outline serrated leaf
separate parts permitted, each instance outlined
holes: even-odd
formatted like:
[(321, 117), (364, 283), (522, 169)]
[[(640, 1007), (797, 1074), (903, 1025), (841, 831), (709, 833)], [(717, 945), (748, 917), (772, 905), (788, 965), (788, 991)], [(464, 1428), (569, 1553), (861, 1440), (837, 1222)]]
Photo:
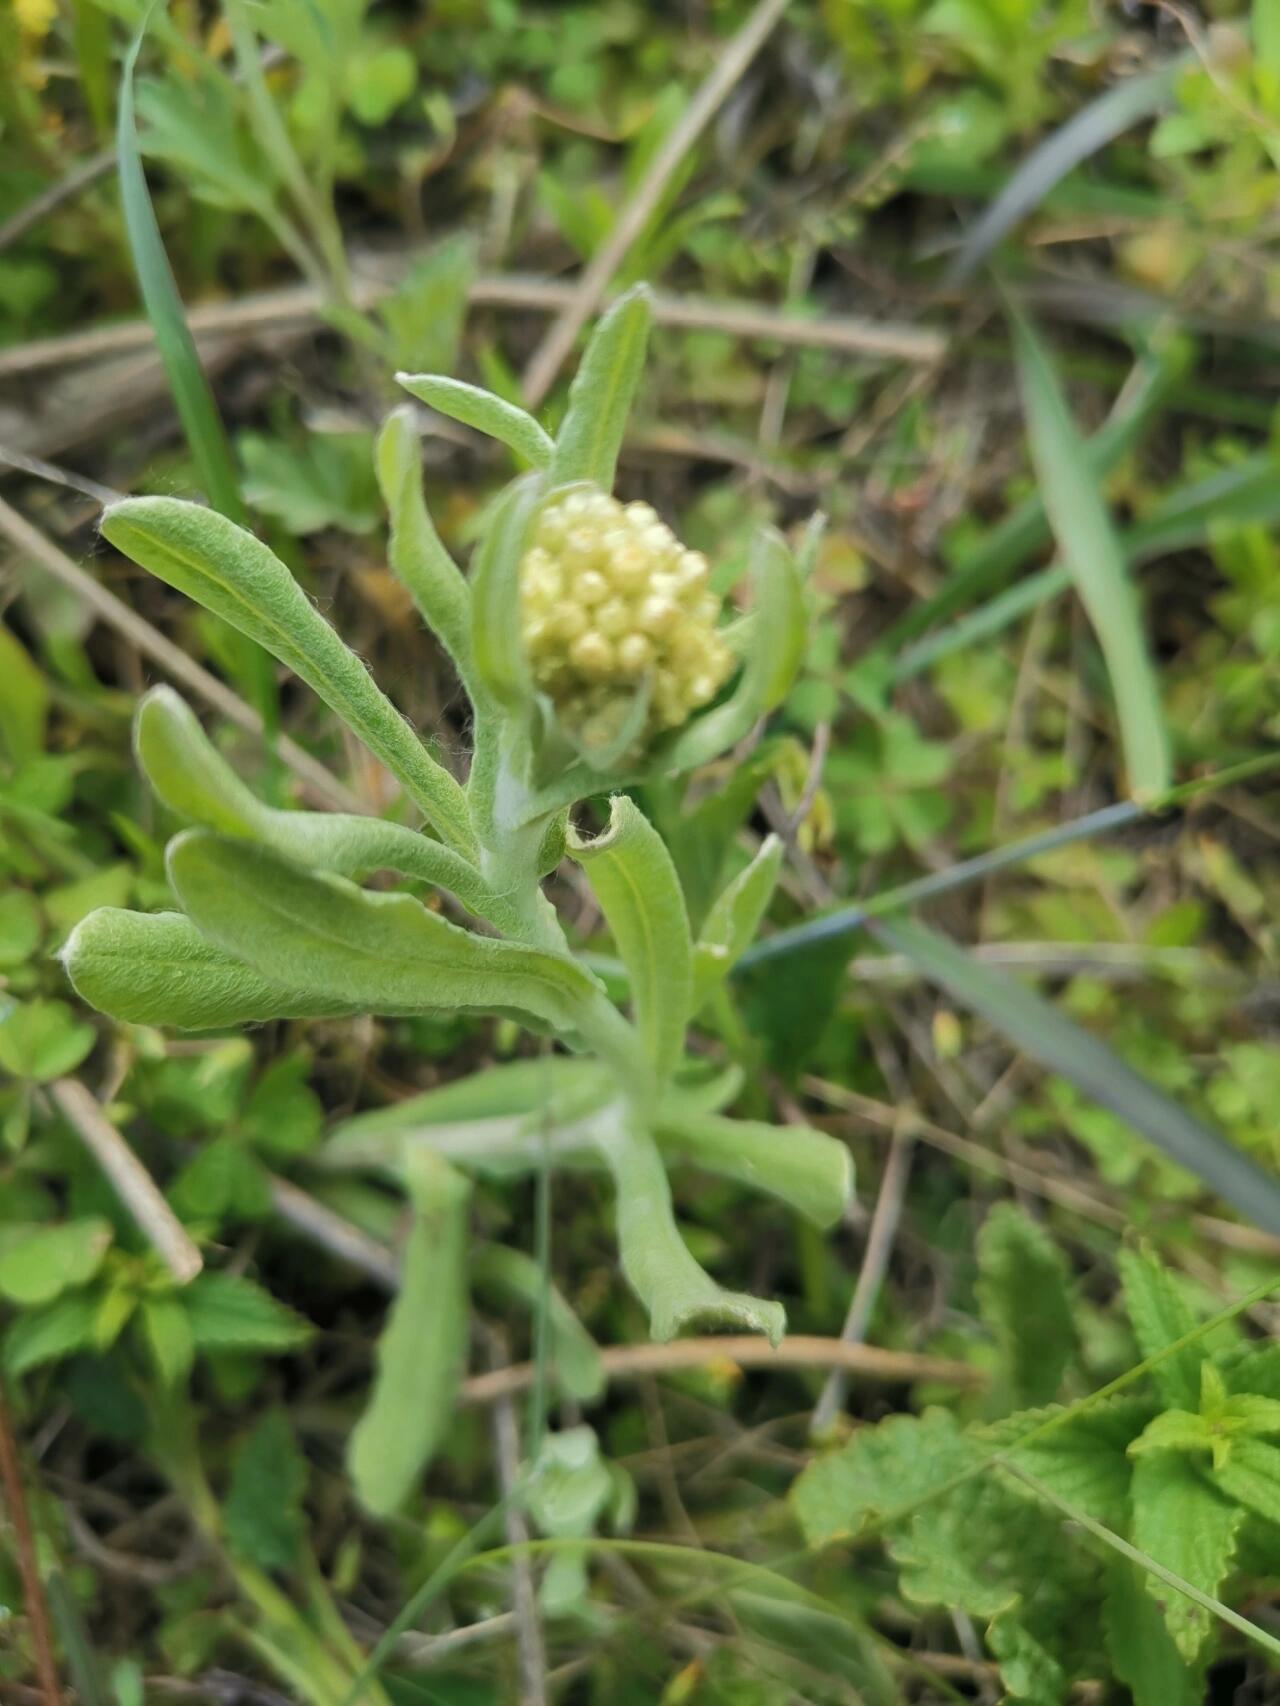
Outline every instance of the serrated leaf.
[(203, 1271), (181, 1292), (195, 1347), (200, 1350), (284, 1351), (296, 1348), (312, 1335), (311, 1325), (290, 1309), (285, 1308), (254, 1282), (235, 1274)]
[(301, 1504), (307, 1485), (307, 1467), (284, 1412), (275, 1408), (264, 1414), (235, 1453), (222, 1519), (227, 1540), (234, 1553), (265, 1570), (286, 1570), (295, 1562), (306, 1527)]
[(389, 414), (375, 444), (375, 471), (390, 520), (391, 533), (388, 556), (391, 569), (408, 590), (422, 618), (448, 649), (465, 681), (472, 666), (471, 595), (463, 575), (439, 537), (426, 504), (423, 488), (421, 444), (408, 405)]
[(143, 1299), (137, 1316), (144, 1341), (162, 1385), (172, 1390), (180, 1388), (188, 1378), (194, 1360), (195, 1344), (192, 1324), (183, 1302), (176, 1295), (160, 1295)]
[(694, 948), (692, 1013), (697, 1013), (720, 982), (725, 979), (740, 956), (750, 947), (770, 905), (783, 861), (784, 847), (778, 836), (768, 835), (750, 863), (723, 889), (712, 904)]
[(822, 1229), (839, 1221), (853, 1196), (854, 1174), (851, 1152), (844, 1143), (824, 1133), (800, 1125), (779, 1126), (669, 1108), (660, 1115), (656, 1136), (668, 1161), (687, 1161), (781, 1199)]
[(483, 389), (459, 380), (432, 374), (410, 374), (402, 372), (396, 375), (397, 382), (412, 395), (444, 415), (504, 443), (534, 468), (545, 469), (550, 466), (556, 449), (554, 441), (527, 411)]
[(617, 460), (625, 434), (628, 416), (643, 368), (651, 318), (651, 296), (646, 286), (636, 286), (620, 298), (595, 326), (570, 387), (568, 408), (557, 438), (551, 477), (556, 485), (587, 480), (607, 492), (612, 490)]
[(1244, 1437), (1232, 1440), (1225, 1462), (1213, 1469), (1213, 1479), (1219, 1489), (1233, 1501), (1274, 1524), (1280, 1525), (1280, 1447), (1256, 1438)]
[(628, 797), (619, 795), (611, 799), (609, 824), (599, 836), (586, 841), (570, 826), (567, 851), (585, 870), (628, 973), (636, 1021), (648, 1059), (661, 1085), (667, 1081), (681, 1058), (692, 993), (692, 948), (688, 918), (674, 865), (657, 831)]
[(998, 1615), (987, 1628), (987, 1645), (1000, 1666), (1001, 1677), (1010, 1698), (1029, 1702), (1031, 1706), (1061, 1706), (1067, 1681), (1062, 1666), (1026, 1626), (1015, 1609)]
[(67, 1290), (86, 1284), (97, 1272), (114, 1235), (110, 1223), (101, 1217), (88, 1217), (56, 1225), (24, 1227), (0, 1249), (0, 1293), (11, 1302), (28, 1308), (51, 1302)]
[(181, 913), (142, 914), (105, 907), (89, 915), (72, 933), (60, 958), (77, 995), (94, 1008), (124, 1022), (189, 1030), (210, 1030), (282, 1018), (346, 1016), (366, 1010), (339, 993), (301, 992), (266, 977), (210, 942)]
[(845, 1446), (813, 1461), (792, 1485), (789, 1501), (809, 1544), (816, 1547), (843, 1537), (854, 1538), (866, 1523), (940, 1487), (978, 1462), (980, 1453), (949, 1412), (932, 1406), (920, 1416), (894, 1416), (876, 1426), (863, 1426)]
[(82, 1291), (64, 1295), (43, 1309), (22, 1315), (11, 1327), (4, 1344), (4, 1366), (10, 1374), (17, 1376), (94, 1344), (100, 1300), (95, 1294)]
[(1055, 1397), (1076, 1350), (1075, 1332), (1065, 1259), (1047, 1231), (1014, 1204), (999, 1204), (988, 1214), (978, 1238), (979, 1276), (977, 1294), (984, 1321), (1001, 1344), (1010, 1392), (1016, 1404), (1029, 1406), (1047, 1403)]
[(379, 522), (378, 494), (369, 466), (370, 441), (366, 432), (340, 433), (310, 432), (298, 443), (247, 431), (238, 437), (237, 448), (245, 470), (244, 497), (256, 512), (275, 518), (290, 536), (303, 537), (331, 528), (358, 535), (370, 534)]
[[(1219, 1492), (1191, 1459), (1179, 1453), (1161, 1452), (1138, 1458), (1134, 1464), (1132, 1487), (1133, 1510), (1132, 1539), (1136, 1547), (1204, 1593), (1215, 1597), (1231, 1566), (1242, 1513), (1239, 1506)], [(1194, 1662), (1212, 1628), (1210, 1612), (1149, 1574), (1146, 1589), (1163, 1608), (1166, 1626), (1184, 1660)]]
[(1117, 1678), (1131, 1690), (1134, 1706), (1204, 1706), (1202, 1666), (1188, 1666), (1166, 1629), (1160, 1610), (1145, 1588), (1143, 1574), (1126, 1560), (1114, 1559), (1109, 1569), (1103, 1623), (1107, 1647)]
[[(1126, 1309), (1143, 1358), (1157, 1354), (1193, 1330), (1196, 1320), (1168, 1271), (1150, 1249), (1145, 1246), (1139, 1250), (1123, 1249), (1117, 1256)], [(1166, 1357), (1152, 1369), (1152, 1378), (1167, 1407), (1193, 1412), (1199, 1408), (1203, 1351), (1194, 1343), (1172, 1357)]]
[(468, 856), (476, 850), (463, 789), (427, 752), (373, 681), (365, 667), (311, 603), (285, 565), (256, 537), (222, 516), (193, 504), (166, 498), (136, 498), (112, 505), (104, 512), (100, 531), (123, 553), (266, 648), (314, 690), (398, 780), (447, 843)]
[(410, 1493), (438, 1447), (448, 1426), (465, 1355), (467, 1332), (466, 1270), (468, 1182), (431, 1150), (417, 1150), (406, 1163), (406, 1181), (415, 1215), (401, 1267), (401, 1285), (376, 1349), (377, 1372), (369, 1405), (349, 1438), (348, 1463), (358, 1497), (368, 1510), (383, 1516), (392, 1513)]
[(1212, 1449), (1213, 1434), (1208, 1417), (1200, 1414), (1175, 1409), (1165, 1411), (1153, 1418), (1141, 1435), (1129, 1446), (1130, 1456), (1138, 1456), (1154, 1451), (1174, 1450), (1207, 1453)]
[[(1014, 1465), (1029, 1472), (1053, 1494), (1109, 1528), (1123, 1530), (1128, 1527), (1132, 1468), (1127, 1452), (1153, 1415), (1151, 1401), (1118, 1396), (1073, 1414), (1039, 1439), (1007, 1447), (1004, 1453)], [(1002, 1449), (1006, 1440), (1017, 1441), (1023, 1434), (1065, 1414), (1059, 1405), (1035, 1411), (1017, 1413), (983, 1429), (980, 1442)], [(1038, 1496), (1015, 1479), (1009, 1481), (1010, 1491), (1033, 1498)]]
[(515, 1012), (531, 1015), (562, 1030), (573, 1030), (583, 1020), (584, 1001), (595, 989), (588, 974), (568, 960), (530, 947), (474, 935), (435, 915), (407, 894), (364, 892), (340, 878), (310, 873), (257, 846), (192, 830), (171, 843), (168, 856), (170, 878), (182, 904), (197, 927), (227, 953), (241, 957), (264, 976), (273, 975), (309, 999), (340, 991), (345, 1006), (374, 1013)]

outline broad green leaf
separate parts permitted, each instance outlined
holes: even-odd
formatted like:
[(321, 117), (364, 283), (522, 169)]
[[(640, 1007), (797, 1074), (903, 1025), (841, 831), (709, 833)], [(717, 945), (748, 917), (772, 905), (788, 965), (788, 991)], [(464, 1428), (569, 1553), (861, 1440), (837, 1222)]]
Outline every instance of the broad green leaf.
[(993, 1207), (984, 1222), (978, 1240), (978, 1299), (984, 1321), (999, 1341), (1010, 1394), (1015, 1405), (1035, 1407), (1055, 1398), (1077, 1347), (1065, 1259), (1049, 1233), (1013, 1203)]
[(1178, 1409), (1165, 1410), (1153, 1419), (1142, 1433), (1129, 1447), (1129, 1454), (1135, 1457), (1155, 1451), (1173, 1450), (1209, 1454), (1213, 1445), (1213, 1433), (1209, 1419), (1203, 1415)]
[(622, 296), (595, 326), (570, 387), (568, 408), (557, 437), (551, 477), (556, 485), (587, 480), (607, 492), (612, 490), (617, 460), (625, 434), (628, 416), (643, 368), (651, 317), (651, 296), (646, 286), (637, 286)]
[(601, 1125), (594, 1136), (615, 1180), (618, 1247), (623, 1273), (649, 1314), (651, 1336), (660, 1343), (671, 1340), (684, 1328), (725, 1323), (762, 1333), (776, 1346), (785, 1330), (785, 1312), (780, 1304), (723, 1289), (699, 1266), (683, 1242), (674, 1221), (668, 1179), (652, 1136), (617, 1119)]
[[(1123, 1249), (1117, 1255), (1125, 1306), (1143, 1358), (1154, 1356), (1192, 1331), (1197, 1322), (1168, 1270), (1148, 1246), (1137, 1249)], [(1163, 1358), (1152, 1370), (1152, 1378), (1166, 1406), (1188, 1412), (1199, 1409), (1203, 1349), (1193, 1343), (1172, 1356)]]
[(533, 417), (523, 409), (483, 389), (459, 380), (437, 375), (401, 373), (396, 374), (397, 382), (419, 400), (450, 418), (484, 433), (505, 444), (534, 468), (545, 469), (550, 466), (556, 449), (555, 443)]
[(1203, 1706), (1205, 1685), (1201, 1667), (1187, 1665), (1169, 1634), (1157, 1605), (1145, 1588), (1143, 1572), (1125, 1559), (1115, 1558), (1108, 1568), (1108, 1589), (1104, 1607), (1104, 1629), (1107, 1647), (1117, 1678), (1131, 1690), (1134, 1706)]
[(804, 1126), (780, 1126), (707, 1114), (662, 1111), (656, 1135), (664, 1155), (671, 1161), (686, 1161), (768, 1193), (784, 1201), (819, 1227), (830, 1227), (840, 1219), (853, 1195), (854, 1175), (852, 1157), (844, 1142)]
[(469, 1183), (430, 1150), (419, 1150), (407, 1163), (407, 1183), (414, 1215), (401, 1269), (401, 1285), (376, 1349), (377, 1370), (369, 1405), (351, 1435), (347, 1460), (358, 1497), (366, 1508), (378, 1515), (390, 1515), (412, 1491), (447, 1431), (466, 1352), (467, 1334), (466, 1266)]
[(449, 1012), (514, 1012), (532, 1016), (566, 1032), (588, 1022), (587, 1001), (595, 994), (591, 976), (568, 960), (524, 945), (474, 935), (442, 919), (405, 894), (364, 892), (339, 877), (312, 874), (258, 846), (195, 829), (175, 839), (167, 854), (170, 879), (189, 918), (220, 948), (309, 999), (342, 1000), (345, 1008), (378, 1013)]
[(44, 746), (44, 735), (49, 699), (49, 688), (40, 669), (7, 625), (0, 622), (0, 749), (15, 768), (40, 754)]
[(166, 498), (135, 498), (116, 503), (104, 512), (100, 531), (127, 556), (255, 640), (304, 680), (393, 774), (444, 839), (460, 853), (474, 854), (475, 842), (462, 789), (446, 770), (432, 759), (358, 659), (309, 600), (285, 565), (256, 537), (220, 515), (193, 504)]
[(180, 1294), (188, 1319), (194, 1345), (198, 1350), (285, 1351), (298, 1347), (312, 1335), (310, 1324), (275, 1300), (259, 1286), (242, 1276), (206, 1270), (189, 1283)]
[(40, 911), (33, 897), (17, 888), (0, 895), (0, 970), (20, 966), (31, 957), (39, 944), (42, 933)]
[(422, 618), (448, 649), (465, 681), (472, 666), (471, 596), (463, 575), (439, 537), (426, 504), (423, 489), (421, 444), (413, 423), (411, 410), (406, 406), (388, 415), (375, 445), (375, 470), (391, 524), (389, 559), (390, 567), (410, 593)]
[(111, 1224), (98, 1216), (46, 1226), (38, 1225), (24, 1228), (0, 1247), (0, 1294), (15, 1304), (31, 1307), (49, 1303), (65, 1291), (85, 1284), (96, 1274), (113, 1236)]
[[(1230, 1568), (1243, 1511), (1214, 1487), (1206, 1474), (1191, 1459), (1179, 1453), (1161, 1452), (1135, 1459), (1132, 1486), (1133, 1507), (1132, 1544), (1205, 1594), (1216, 1596)], [(1194, 1662), (1212, 1627), (1210, 1612), (1151, 1575), (1147, 1575), (1147, 1590), (1163, 1608), (1166, 1626), (1185, 1662)]]
[(855, 1538), (867, 1523), (943, 1486), (980, 1460), (982, 1449), (962, 1433), (952, 1413), (931, 1407), (920, 1416), (895, 1416), (874, 1427), (861, 1427), (844, 1447), (813, 1460), (791, 1487), (790, 1502), (808, 1543), (815, 1547), (843, 1537)]
[(1169, 787), (1169, 758), (1157, 680), (1142, 630), (1138, 604), (1122, 550), (1089, 463), (1089, 458), (1046, 354), (1029, 325), (1019, 316), (1014, 316), (1013, 330), (1032, 455), (1051, 526), (1103, 650), (1116, 703), (1132, 794), (1141, 801), (1159, 798)]
[(1011, 1700), (1027, 1701), (1029, 1706), (1061, 1706), (1067, 1681), (1062, 1667), (1018, 1615), (1019, 1607), (1001, 1612), (987, 1627), (987, 1646), (999, 1663), (1001, 1678)]
[(306, 1530), (302, 1504), (307, 1484), (307, 1466), (284, 1411), (271, 1408), (261, 1418), (233, 1456), (228, 1494), (221, 1513), (227, 1541), (236, 1554), (265, 1570), (286, 1570), (295, 1562)]
[(192, 711), (172, 689), (159, 685), (143, 697), (135, 717), (134, 740), (137, 759), (154, 792), (172, 812), (200, 826), (233, 836), (258, 841), (298, 863), (352, 878), (388, 868), (451, 891), (472, 911), (499, 924), (508, 921), (509, 910), (466, 858), (431, 838), (404, 826), (347, 813), (286, 811), (271, 808), (254, 798), (209, 739)]
[(751, 863), (726, 886), (712, 904), (694, 948), (692, 1013), (697, 1013), (720, 982), (726, 978), (735, 963), (752, 943), (770, 905), (784, 857), (783, 843), (772, 834), (765, 839)]
[(78, 925), (61, 952), (62, 964), (77, 994), (92, 1007), (122, 1022), (190, 1030), (210, 1030), (279, 1018), (342, 1016), (362, 1012), (365, 1008), (336, 991), (301, 992), (265, 976), (206, 940), (185, 915), (169, 912), (149, 915), (103, 907)]
[(0, 1004), (0, 1070), (21, 1079), (48, 1082), (73, 1071), (88, 1054), (96, 1041), (95, 1028), (80, 1021), (65, 1002), (38, 997), (24, 1003)]
[(311, 431), (298, 441), (246, 431), (237, 437), (237, 450), (245, 470), (244, 489), (246, 500), (259, 515), (273, 517), (290, 536), (301, 538), (332, 528), (355, 535), (370, 535), (380, 523), (378, 492), (370, 467), (370, 439), (367, 431), (338, 433)]
[[(1077, 1413), (1053, 1405), (1034, 1412), (1019, 1412), (983, 1429), (979, 1441), (1001, 1449), (1007, 1441), (1014, 1442), (1003, 1452), (1010, 1462), (1034, 1476), (1050, 1492), (1107, 1527), (1123, 1531), (1128, 1525), (1132, 1466), (1127, 1451), (1152, 1417), (1152, 1402), (1118, 1395)], [(1015, 1479), (1009, 1480), (1010, 1491), (1035, 1499), (1039, 1496)], [(1023, 1445), (1016, 1442), (1052, 1421), (1053, 1429)]]
[(1118, 1115), (1180, 1165), (1188, 1169), (1257, 1226), (1280, 1235), (1280, 1185), (1252, 1161), (1158, 1090), (1095, 1038), (1064, 1017), (1023, 983), (979, 962), (945, 938), (915, 922), (880, 919), (871, 928), (877, 937), (908, 957), (932, 980), (999, 1030), (1025, 1052)]
[(692, 993), (692, 949), (687, 912), (672, 860), (656, 830), (627, 796), (617, 795), (611, 800), (609, 825), (598, 837), (584, 841), (571, 826), (567, 850), (585, 869), (628, 973), (637, 1025), (650, 1063), (661, 1085), (668, 1080), (681, 1058)]
[(515, 712), (530, 705), (533, 685), (520, 631), (519, 567), (534, 516), (544, 496), (539, 476), (527, 475), (512, 484), (496, 505), (479, 548), (471, 578), (472, 614), (471, 642), (478, 680), (499, 706)]
[(1214, 1469), (1213, 1478), (1218, 1488), (1238, 1505), (1256, 1513), (1272, 1524), (1280, 1525), (1280, 1447), (1258, 1438), (1242, 1437), (1232, 1440), (1224, 1463)]
[(163, 1294), (142, 1299), (138, 1315), (142, 1336), (162, 1385), (171, 1390), (182, 1388), (190, 1373), (195, 1353), (193, 1328), (184, 1304), (176, 1295)]
[[(555, 1378), (566, 1394), (583, 1403), (599, 1397), (606, 1381), (599, 1348), (557, 1287), (550, 1285), (547, 1300), (547, 1320), (550, 1338), (550, 1357)], [(471, 1254), (472, 1283), (507, 1300), (514, 1299), (531, 1310), (539, 1308), (544, 1278), (539, 1264), (521, 1250), (505, 1245), (489, 1244)]]
[(10, 1374), (16, 1376), (90, 1346), (95, 1341), (100, 1299), (93, 1293), (79, 1291), (64, 1295), (43, 1309), (22, 1314), (11, 1328), (4, 1341), (3, 1364)]

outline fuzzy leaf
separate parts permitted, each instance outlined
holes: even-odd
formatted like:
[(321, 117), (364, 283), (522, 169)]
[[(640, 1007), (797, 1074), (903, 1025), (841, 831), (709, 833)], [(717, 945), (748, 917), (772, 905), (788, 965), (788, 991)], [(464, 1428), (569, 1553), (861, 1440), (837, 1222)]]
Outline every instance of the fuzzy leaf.
[(568, 408), (557, 438), (551, 476), (557, 485), (581, 480), (590, 482), (607, 492), (612, 490), (617, 460), (625, 434), (629, 412), (642, 373), (651, 317), (651, 296), (646, 286), (637, 286), (622, 296), (596, 324), (570, 387)]
[(472, 574), (472, 645), (478, 680), (499, 705), (513, 711), (528, 707), (532, 698), (532, 683), (520, 628), (519, 567), (533, 518), (545, 495), (539, 477), (531, 474), (513, 483), (496, 505), (479, 548)]
[[(1013, 1464), (1029, 1472), (1052, 1493), (1111, 1529), (1123, 1530), (1128, 1527), (1131, 1471), (1128, 1449), (1152, 1416), (1152, 1405), (1145, 1400), (1118, 1396), (1076, 1414), (1039, 1439), (1025, 1445), (1011, 1444), (1004, 1454)], [(1030, 1412), (1020, 1412), (982, 1430), (981, 1443), (1000, 1447), (1064, 1412), (1057, 1405)], [(1013, 1478), (1008, 1485), (1017, 1496), (1040, 1497)]]
[(218, 946), (311, 999), (339, 991), (346, 1008), (377, 1013), (518, 1011), (569, 1031), (579, 1022), (581, 1002), (594, 989), (589, 975), (568, 961), (529, 947), (470, 934), (429, 911), (407, 894), (364, 892), (340, 878), (310, 873), (259, 847), (196, 830), (178, 837), (169, 847), (168, 866), (172, 883), (189, 917)]
[(283, 1351), (295, 1348), (311, 1337), (312, 1329), (304, 1319), (277, 1302), (259, 1286), (244, 1277), (229, 1273), (204, 1271), (186, 1286), (180, 1296), (188, 1317), (194, 1345), (200, 1350)]
[(114, 908), (100, 908), (79, 924), (63, 948), (62, 963), (77, 994), (91, 1006), (123, 1022), (191, 1030), (211, 1030), (280, 1018), (342, 1016), (366, 1010), (338, 993), (297, 991), (264, 976), (210, 942), (180, 913), (141, 914)]
[(725, 979), (738, 959), (750, 947), (770, 905), (782, 864), (784, 848), (779, 838), (771, 834), (765, 839), (752, 861), (724, 888), (712, 904), (694, 948), (692, 1011), (697, 1014), (717, 985)]
[(418, 1150), (407, 1164), (407, 1185), (415, 1214), (401, 1268), (401, 1284), (376, 1350), (377, 1371), (370, 1403), (350, 1437), (348, 1460), (357, 1495), (366, 1508), (378, 1515), (390, 1515), (408, 1496), (439, 1445), (448, 1426), (465, 1355), (467, 1330), (466, 1270), (468, 1182), (430, 1150)]
[(390, 413), (375, 445), (375, 469), (391, 524), (389, 566), (408, 590), (422, 618), (446, 646), (465, 680), (472, 665), (471, 626), (471, 597), (465, 579), (438, 535), (423, 494), (421, 445), (408, 406)]
[(669, 1078), (681, 1058), (692, 990), (691, 940), (688, 917), (673, 863), (657, 832), (628, 796), (613, 796), (608, 827), (595, 839), (584, 840), (570, 827), (568, 843), (570, 855), (587, 869), (590, 882), (628, 972), (636, 1018), (648, 1058), (661, 1084)]
[(1280, 1525), (1280, 1447), (1257, 1438), (1243, 1437), (1232, 1441), (1226, 1461), (1212, 1472), (1215, 1483), (1230, 1499), (1274, 1524)]
[(546, 470), (551, 464), (556, 448), (553, 440), (527, 411), (483, 389), (459, 380), (438, 375), (397, 373), (397, 382), (413, 396), (445, 416), (477, 430), (505, 444), (534, 468)]
[(1167, 1630), (1159, 1609), (1145, 1588), (1143, 1574), (1126, 1560), (1116, 1558), (1109, 1569), (1109, 1584), (1104, 1609), (1104, 1629), (1107, 1648), (1118, 1679), (1130, 1688), (1134, 1706), (1204, 1706), (1204, 1681), (1201, 1667), (1187, 1665)]
[(432, 758), (373, 681), (365, 667), (313, 605), (285, 565), (255, 536), (202, 506), (167, 498), (136, 498), (116, 503), (104, 512), (100, 531), (122, 552), (262, 645), (311, 687), (401, 783), (442, 836), (454, 849), (470, 855), (476, 849), (465, 797), (459, 784)]
[[(1126, 1308), (1143, 1358), (1154, 1356), (1193, 1330), (1196, 1320), (1168, 1271), (1148, 1247), (1138, 1250), (1121, 1250), (1118, 1260)], [(1186, 1411), (1197, 1411), (1200, 1401), (1202, 1349), (1193, 1343), (1175, 1355), (1164, 1359), (1152, 1370), (1152, 1378), (1166, 1406)]]
[[(1238, 1531), (1243, 1514), (1241, 1508), (1218, 1491), (1192, 1460), (1178, 1452), (1158, 1452), (1135, 1460), (1132, 1487), (1133, 1509), (1132, 1540), (1136, 1547), (1207, 1595), (1216, 1595), (1231, 1566)], [(1210, 1612), (1148, 1574), (1147, 1590), (1164, 1609), (1166, 1626), (1184, 1660), (1194, 1662), (1212, 1627)]]
[(662, 1152), (671, 1161), (684, 1161), (741, 1182), (783, 1200), (821, 1229), (838, 1222), (853, 1195), (854, 1179), (852, 1157), (846, 1145), (824, 1133), (802, 1126), (778, 1126), (760, 1122), (725, 1118), (715, 1114), (682, 1113), (672, 1109), (661, 1114), (657, 1135)]
[(983, 1318), (1001, 1344), (1011, 1395), (1018, 1405), (1041, 1405), (1054, 1399), (1075, 1350), (1075, 1334), (1065, 1260), (1049, 1234), (1014, 1204), (1000, 1204), (988, 1214), (978, 1239), (978, 1296)]

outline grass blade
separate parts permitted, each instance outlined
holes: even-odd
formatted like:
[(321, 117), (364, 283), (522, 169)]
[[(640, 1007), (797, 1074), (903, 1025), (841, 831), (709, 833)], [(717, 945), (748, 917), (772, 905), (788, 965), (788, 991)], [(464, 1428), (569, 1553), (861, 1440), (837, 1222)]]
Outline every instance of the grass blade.
[(1145, 643), (1137, 601), (1120, 544), (1090, 468), (1087, 453), (1047, 357), (1027, 322), (1015, 313), (1013, 330), (1031, 450), (1050, 524), (1101, 645), (1115, 696), (1132, 795), (1139, 799), (1157, 798), (1169, 787), (1169, 758), (1156, 677)]
[(1178, 1164), (1188, 1169), (1256, 1226), (1280, 1236), (1280, 1185), (1253, 1162), (1133, 1070), (1099, 1040), (1059, 1014), (1055, 1008), (1021, 983), (978, 962), (954, 943), (912, 920), (879, 921), (873, 928), (876, 937), (912, 959), (925, 975), (968, 1009), (977, 1013), (1025, 1052), (1120, 1117)]
[(153, 7), (149, 7), (133, 37), (122, 69), (117, 127), (121, 201), (130, 250), (142, 297), (183, 430), (210, 503), (238, 523), (245, 519), (235, 466), (218, 411), (200, 363), (154, 213), (141, 161), (135, 116), (134, 72)]

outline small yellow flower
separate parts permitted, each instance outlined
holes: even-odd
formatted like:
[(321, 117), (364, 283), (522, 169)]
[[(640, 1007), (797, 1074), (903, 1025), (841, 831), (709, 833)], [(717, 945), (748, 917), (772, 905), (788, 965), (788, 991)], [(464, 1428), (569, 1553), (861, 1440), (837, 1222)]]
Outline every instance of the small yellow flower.
[(551, 698), (561, 722), (588, 745), (608, 745), (623, 727), (641, 683), (649, 683), (649, 710), (638, 744), (679, 726), (715, 696), (731, 671), (734, 655), (716, 630), (721, 601), (707, 589), (707, 562), (701, 554), (685, 548), (646, 503), (623, 504), (600, 491), (573, 491), (544, 510), (520, 566), (522, 637), (537, 686)]
[(14, 15), (20, 31), (25, 37), (34, 42), (42, 41), (49, 31), (57, 15), (57, 0), (13, 0)]

